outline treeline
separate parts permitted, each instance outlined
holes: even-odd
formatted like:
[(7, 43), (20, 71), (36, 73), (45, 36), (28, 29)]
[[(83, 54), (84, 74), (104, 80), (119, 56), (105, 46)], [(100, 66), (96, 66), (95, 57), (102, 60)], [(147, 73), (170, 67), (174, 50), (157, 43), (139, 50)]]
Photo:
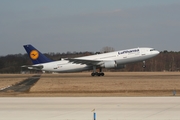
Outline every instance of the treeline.
[[(13, 54), (15, 55), (0, 56), (0, 73), (20, 73), (24, 70), (28, 70), (23, 68), (20, 66), (27, 65), (32, 65), (32, 63), (28, 55), (26, 54)], [(95, 54), (92, 52), (69, 52), (65, 53), (45, 53), (43, 54), (52, 60), (57, 61), (55, 60), (59, 60), (63, 58), (69, 58), (85, 56), (91, 55)], [(30, 72), (38, 72), (36, 71), (30, 70), (32, 71)]]
[[(180, 52), (176, 52), (170, 51), (171, 52), (165, 51), (164, 51), (160, 53), (160, 54), (153, 58), (152, 59), (146, 60), (146, 69), (142, 68), (143, 63), (141, 62), (129, 64), (128, 63), (124, 69), (118, 69), (104, 70), (107, 71), (179, 71), (180, 69)], [(26, 65), (31, 65), (32, 63), (28, 55), (26, 54), (15, 54), (13, 55), (1, 56), (0, 59), (0, 73), (21, 73), (22, 71), (22, 70), (21, 66)], [(65, 53), (46, 53), (45, 55), (51, 59), (54, 60), (59, 60), (62, 58), (71, 58), (85, 56), (96, 54), (97, 53), (89, 52), (69, 52)]]

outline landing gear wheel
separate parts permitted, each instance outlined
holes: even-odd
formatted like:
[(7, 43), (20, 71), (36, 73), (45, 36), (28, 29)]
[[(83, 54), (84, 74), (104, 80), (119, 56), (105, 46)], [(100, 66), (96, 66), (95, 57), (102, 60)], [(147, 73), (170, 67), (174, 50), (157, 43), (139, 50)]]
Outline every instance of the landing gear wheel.
[(91, 76), (104, 76), (104, 73), (100, 73), (96, 72), (95, 73), (91, 73)]
[(97, 73), (97, 76), (101, 76), (101, 73)]
[(101, 73), (101, 76), (104, 76), (104, 73)]
[(91, 76), (95, 76), (95, 73), (91, 73)]

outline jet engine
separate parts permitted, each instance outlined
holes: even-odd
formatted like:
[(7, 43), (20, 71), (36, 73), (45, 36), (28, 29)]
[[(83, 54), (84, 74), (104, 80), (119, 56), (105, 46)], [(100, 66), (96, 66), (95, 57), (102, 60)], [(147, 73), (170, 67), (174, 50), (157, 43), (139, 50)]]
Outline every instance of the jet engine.
[(126, 67), (126, 65), (118, 65), (116, 61), (104, 61), (102, 65), (100, 66), (102, 67), (112, 69), (110, 68), (117, 69), (122, 69)]
[(101, 67), (108, 68), (116, 68), (117, 66), (117, 65), (116, 61), (104, 61), (104, 62), (101, 66)]

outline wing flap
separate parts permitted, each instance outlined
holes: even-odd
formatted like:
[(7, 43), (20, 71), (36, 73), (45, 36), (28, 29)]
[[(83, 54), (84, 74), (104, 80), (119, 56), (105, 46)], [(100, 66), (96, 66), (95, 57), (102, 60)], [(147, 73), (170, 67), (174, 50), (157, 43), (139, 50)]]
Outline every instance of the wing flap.
[(91, 65), (101, 65), (103, 61), (97, 60), (90, 60), (82, 59), (69, 58), (65, 60), (69, 60), (67, 61), (78, 64), (82, 64)]

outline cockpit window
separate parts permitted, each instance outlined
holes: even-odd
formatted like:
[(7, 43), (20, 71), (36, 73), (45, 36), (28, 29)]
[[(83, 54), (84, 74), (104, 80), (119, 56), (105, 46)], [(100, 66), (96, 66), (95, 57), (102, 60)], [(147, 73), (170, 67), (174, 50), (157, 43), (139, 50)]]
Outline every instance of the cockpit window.
[(155, 51), (154, 47), (153, 49), (150, 49), (150, 51)]

